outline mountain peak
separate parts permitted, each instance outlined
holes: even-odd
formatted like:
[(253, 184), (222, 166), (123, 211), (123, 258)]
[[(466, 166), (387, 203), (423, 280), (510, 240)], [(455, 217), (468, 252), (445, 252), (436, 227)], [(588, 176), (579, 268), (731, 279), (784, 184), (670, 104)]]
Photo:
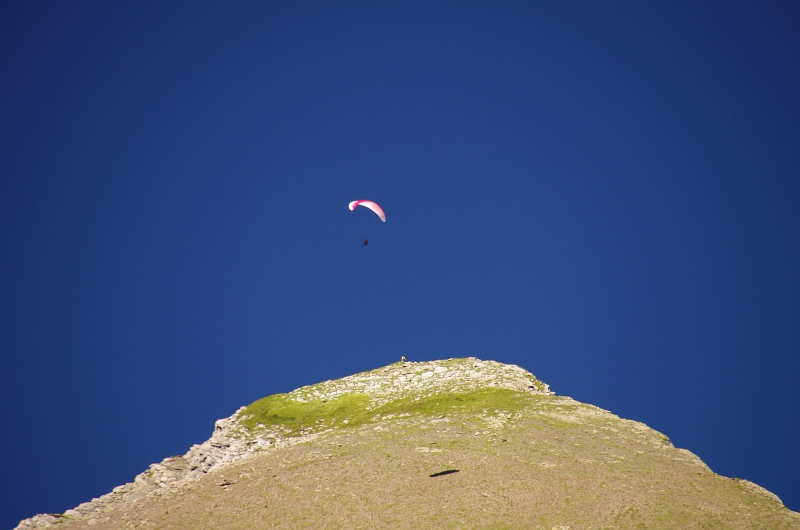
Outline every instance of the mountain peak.
[(345, 394), (355, 392), (369, 396), (372, 402), (371, 406), (376, 407), (397, 399), (402, 399), (415, 394), (420, 396), (445, 392), (463, 392), (480, 388), (506, 388), (511, 390), (550, 393), (549, 387), (540, 381), (531, 373), (515, 365), (508, 365), (493, 361), (484, 361), (474, 357), (420, 362), (399, 362), (373, 370), (300, 388), (288, 394), (294, 399), (301, 401), (315, 401), (332, 399)]
[(525, 527), (542, 529), (685, 527), (744, 528), (759, 527), (800, 528), (800, 515), (785, 508), (777, 497), (754, 483), (715, 475), (694, 453), (673, 447), (666, 436), (638, 422), (626, 420), (600, 408), (554, 394), (549, 387), (521, 367), (471, 357), (425, 362), (399, 362), (377, 369), (263, 398), (216, 422), (212, 437), (181, 456), (169, 457), (108, 494), (60, 514), (42, 514), (21, 522), (18, 530), (44, 527), (110, 529), (164, 527), (183, 529), (280, 527), (445, 528)]

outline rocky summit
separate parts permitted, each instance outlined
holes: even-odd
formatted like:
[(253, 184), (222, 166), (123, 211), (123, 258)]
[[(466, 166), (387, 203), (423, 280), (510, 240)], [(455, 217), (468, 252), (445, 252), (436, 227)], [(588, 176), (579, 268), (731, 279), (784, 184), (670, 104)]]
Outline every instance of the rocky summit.
[(664, 435), (638, 422), (622, 419), (608, 411), (552, 393), (548, 386), (520, 367), (468, 358), (425, 362), (401, 362), (367, 372), (266, 397), (217, 422), (210, 440), (151, 466), (132, 481), (62, 514), (42, 514), (20, 522), (18, 530), (49, 527), (64, 529), (201, 529), (325, 528), (482, 529), (521, 528), (552, 530), (624, 528), (800, 529), (800, 514), (787, 509), (775, 495), (749, 481), (718, 476), (689, 450), (675, 448)]

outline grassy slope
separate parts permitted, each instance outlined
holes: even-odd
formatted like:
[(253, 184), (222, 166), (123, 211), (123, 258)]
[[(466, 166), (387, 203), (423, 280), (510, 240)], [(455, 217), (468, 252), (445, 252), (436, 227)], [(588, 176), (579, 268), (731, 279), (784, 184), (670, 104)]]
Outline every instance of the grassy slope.
[(507, 389), (488, 388), (467, 392), (451, 392), (422, 397), (416, 396), (404, 397), (378, 407), (370, 407), (370, 396), (357, 393), (350, 393), (329, 401), (297, 402), (288, 394), (277, 394), (262, 399), (250, 405), (244, 413), (249, 418), (242, 423), (252, 431), (258, 424), (270, 428), (278, 427), (285, 432), (297, 435), (324, 427), (352, 428), (366, 423), (407, 416), (452, 414), (464, 411), (486, 411), (490, 414), (495, 414), (499, 411), (515, 412), (525, 405), (525, 399), (529, 395)]
[[(424, 398), (406, 397), (369, 411), (369, 399), (363, 395), (346, 395), (324, 402), (297, 403), (283, 395), (271, 396), (248, 407), (250, 429), (260, 423), (292, 433), (323, 432), (312, 441), (271, 450), (238, 462), (189, 484), (116, 508), (110, 522), (100, 522), (91, 528), (240, 529), (271, 528), (540, 528), (544, 529), (659, 528), (800, 528), (800, 516), (767, 495), (752, 491), (745, 483), (715, 475), (692, 454), (673, 448), (664, 436), (641, 425), (566, 398), (501, 389), (486, 389)], [(59, 528), (80, 528), (87, 522), (66, 521)], [(456, 471), (448, 474), (430, 477), (440, 471)]]

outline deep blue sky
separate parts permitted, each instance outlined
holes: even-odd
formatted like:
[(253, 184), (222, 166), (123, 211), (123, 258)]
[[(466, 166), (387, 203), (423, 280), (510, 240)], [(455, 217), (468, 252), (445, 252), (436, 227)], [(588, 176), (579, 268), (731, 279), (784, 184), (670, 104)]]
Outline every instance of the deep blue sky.
[[(473, 356), (521, 365), (564, 394), (646, 423), (700, 456), (719, 474), (747, 478), (775, 492), (793, 510), (800, 510), (800, 393), (800, 102), (800, 3), (562, 2), (544, 3), (332, 3), (4, 2), (0, 8), (0, 364), (0, 499), (0, 528), (40, 512), (61, 512), (131, 479), (150, 464), (208, 439), (215, 421), (258, 398), (398, 361)], [(349, 212), (347, 202), (361, 198), (378, 201), (388, 215), (362, 248), (364, 211)]]

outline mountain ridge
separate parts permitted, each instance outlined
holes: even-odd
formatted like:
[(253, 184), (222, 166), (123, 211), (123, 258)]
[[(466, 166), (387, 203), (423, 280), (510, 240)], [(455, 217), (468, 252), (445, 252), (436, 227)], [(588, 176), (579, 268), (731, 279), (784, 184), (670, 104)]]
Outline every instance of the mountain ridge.
[[(612, 528), (671, 521), (675, 516), (685, 519), (684, 527), (716, 521), (717, 527), (752, 528), (735, 524), (739, 516), (767, 520), (777, 528), (800, 528), (800, 515), (785, 508), (774, 494), (749, 481), (719, 477), (689, 450), (674, 448), (667, 437), (638, 422), (622, 419), (603, 409), (554, 394), (547, 385), (522, 368), (472, 357), (423, 362), (400, 362), (373, 370), (263, 398), (216, 422), (211, 438), (181, 455), (167, 458), (105, 495), (60, 514), (41, 514), (20, 522), (16, 530), (57, 526), (61, 528), (250, 528), (268, 526), (256, 504), (242, 506), (225, 520), (221, 506), (211, 501), (237, 486), (249, 495), (271, 491), (275, 496), (271, 526), (294, 527), (360, 527), (348, 517), (364, 508), (357, 505), (320, 519), (304, 511), (286, 519), (288, 512), (314, 498), (327, 507), (325, 489), (298, 496), (283, 490), (302, 488), (293, 482), (304, 474), (285, 474), (282, 487), (262, 484), (264, 477), (254, 471), (242, 471), (233, 478), (225, 478), (233, 469), (258, 468), (261, 463), (297, 455), (302, 469), (315, 464), (319, 476), (333, 473), (333, 461), (349, 462), (347, 468), (329, 477), (331, 484), (382, 452), (401, 467), (417, 468), (417, 480), (448, 476), (453, 485), (494, 484), (494, 490), (508, 490), (502, 504), (513, 498), (527, 499), (538, 522), (534, 523), (521, 500), (512, 502), (517, 513), (510, 523), (533, 528), (599, 528), (609, 521)], [(469, 502), (457, 515), (435, 517), (437, 526), (447, 521), (459, 527), (510, 522), (500, 514), (492, 515), (492, 505), (471, 515)], [(630, 484), (653, 486), (660, 482), (654, 468), (676, 476), (665, 491), (685, 504), (675, 510), (659, 494), (637, 491)], [(169, 502), (202, 491), (211, 496), (195, 498), (198, 512), (182, 514), (180, 522), (167, 523), (169, 514), (182, 511)], [(385, 514), (377, 526), (413, 528), (413, 514), (396, 519), (404, 510), (386, 511), (377, 499), (375, 510)], [(701, 481), (705, 501), (696, 503), (683, 490), (696, 487)], [(515, 489), (508, 489), (496, 471), (502, 468), (517, 481)], [(551, 495), (555, 484), (574, 492), (569, 498)], [(384, 475), (402, 483), (409, 479), (392, 467)], [(441, 441), (416, 446), (429, 432), (436, 432)], [(364, 489), (364, 485), (352, 480), (345, 483), (352, 493)], [(318, 467), (316, 454), (325, 454), (330, 467)], [(472, 492), (482, 502), (494, 496), (489, 491)], [(627, 519), (619, 520), (621, 506), (628, 506)], [(335, 439), (343, 441), (334, 452), (328, 450)], [(494, 455), (494, 467), (480, 465)], [(448, 455), (438, 469), (431, 463)], [(393, 491), (389, 480), (378, 487)], [(373, 494), (367, 488), (360, 496), (367, 499)], [(417, 529), (434, 520), (419, 520)], [(344, 455), (358, 447), (350, 461)], [(570, 505), (584, 503), (584, 511)], [(613, 485), (614, 494), (603, 491)], [(541, 499), (554, 497), (549, 505)], [(206, 509), (203, 519), (195, 516)], [(169, 505), (160, 516), (154, 514)]]

